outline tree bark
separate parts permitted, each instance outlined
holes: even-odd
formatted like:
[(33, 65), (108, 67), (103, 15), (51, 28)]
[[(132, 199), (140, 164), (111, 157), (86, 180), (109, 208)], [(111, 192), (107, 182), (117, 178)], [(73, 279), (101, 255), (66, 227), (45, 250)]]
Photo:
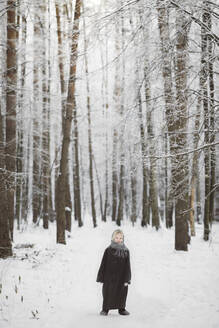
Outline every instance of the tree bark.
[(117, 190), (118, 186), (117, 167), (117, 132), (116, 128), (114, 128), (113, 137), (113, 145), (112, 164), (112, 221), (116, 221), (117, 209)]
[(74, 154), (73, 161), (73, 175), (74, 187), (73, 185), (74, 193), (74, 212), (75, 218), (78, 222), (78, 226), (81, 227), (83, 226), (83, 223), (81, 215), (81, 200), (80, 179), (80, 168), (79, 155), (79, 151), (78, 138), (79, 140), (78, 127), (77, 116), (76, 103), (75, 99), (74, 99), (73, 118), (73, 148), (74, 146), (73, 153)]
[[(61, 21), (60, 14), (59, 5), (57, 2), (55, 5), (56, 10), (57, 28), (58, 46), (59, 68), (60, 78), (62, 105), (62, 133), (64, 136), (64, 126), (66, 111), (66, 88), (64, 72), (64, 66), (63, 59), (64, 61), (63, 48), (62, 36), (61, 25)], [(66, 197), (65, 204), (66, 212), (65, 210), (66, 216), (66, 230), (71, 231), (71, 214), (72, 208), (71, 197), (69, 181), (69, 168), (67, 169), (68, 171), (66, 181)]]
[[(202, 27), (201, 30), (201, 67), (202, 65), (201, 72), (201, 77), (200, 77), (202, 93), (203, 106), (204, 116), (204, 140), (205, 144), (209, 144), (209, 119), (208, 96), (208, 89), (207, 85), (208, 73), (208, 57), (207, 59), (208, 53), (207, 44), (208, 40), (206, 28)], [(204, 214), (204, 235), (203, 237), (205, 241), (209, 240), (210, 226), (209, 228), (210, 218), (210, 199), (209, 195), (210, 191), (210, 154), (208, 146), (204, 151), (204, 157), (205, 179), (205, 191)], [(206, 9), (206, 5), (205, 0), (203, 3), (204, 7), (203, 9), (202, 20), (205, 25), (208, 20), (208, 14)]]
[[(121, 129), (120, 127), (119, 142), (120, 165), (119, 180), (119, 195), (118, 209), (116, 221), (117, 225), (120, 226), (123, 219), (124, 213), (125, 186), (124, 188), (125, 180), (125, 163), (124, 140), (124, 125), (123, 121), (125, 100), (125, 69), (124, 46), (124, 41), (125, 43), (124, 34), (124, 17), (122, 13), (121, 15), (121, 24), (118, 23), (118, 24), (120, 28), (119, 30), (118, 28), (117, 39), (121, 33), (121, 45), (122, 43), (121, 49), (122, 53), (121, 60), (122, 71), (121, 74), (122, 78), (120, 83), (122, 84), (119, 86), (120, 92), (118, 95), (118, 102), (120, 98), (120, 104), (118, 104), (118, 112), (120, 116), (122, 124)], [(121, 8), (123, 4), (123, 0), (120, 1)], [(118, 44), (117, 49), (119, 52), (119, 46)], [(119, 42), (119, 39), (116, 40)]]
[(10, 235), (9, 223), (7, 204), (7, 189), (6, 182), (5, 159), (5, 155), (4, 150), (5, 144), (4, 140), (3, 123), (3, 119), (1, 111), (1, 104), (0, 107), (0, 258), (6, 258), (12, 255), (12, 245)]
[(176, 21), (176, 65), (175, 79), (176, 87), (176, 114), (174, 118), (175, 144), (176, 146), (172, 146), (173, 151), (175, 156), (174, 155), (172, 170), (172, 176), (174, 189), (175, 203), (175, 249), (186, 251), (188, 250), (188, 245), (190, 239), (188, 233), (188, 178), (189, 174), (188, 165), (188, 155), (179, 155), (179, 153), (187, 149), (187, 125), (188, 121), (187, 104), (187, 57), (188, 31), (190, 26), (180, 10), (177, 10)]
[[(190, 190), (190, 209), (189, 218), (190, 226), (191, 236), (195, 236), (195, 202), (196, 184), (198, 173), (198, 156), (199, 156), (198, 152), (194, 152), (192, 160), (192, 169), (191, 173)], [(195, 124), (193, 140), (193, 148), (195, 149), (198, 147), (199, 137), (200, 114), (201, 108), (201, 103), (202, 99), (201, 98), (199, 94), (197, 102), (197, 106), (195, 120)], [(197, 203), (197, 198), (196, 201)]]
[(33, 223), (37, 223), (39, 219), (41, 210), (41, 196), (42, 192), (41, 188), (42, 182), (42, 175), (41, 148), (40, 150), (41, 142), (40, 121), (39, 114), (40, 108), (39, 93), (42, 93), (39, 89), (40, 69), (40, 63), (39, 63), (41, 44), (41, 23), (40, 21), (41, 17), (39, 17), (38, 12), (39, 8), (35, 7), (34, 24), (34, 74), (33, 88), (34, 92), (33, 97), (33, 105), (34, 109), (33, 116), (33, 174), (32, 197), (33, 221)]
[[(131, 151), (130, 149), (130, 164), (131, 168), (130, 172), (131, 184), (131, 220), (133, 227), (137, 219), (137, 186), (136, 169), (136, 165), (135, 160), (132, 160)], [(134, 147), (134, 155), (135, 153), (135, 148), (137, 147)]]
[(5, 157), (5, 161), (7, 173), (7, 204), (8, 209), (7, 216), (9, 221), (9, 225), (11, 237), (13, 241), (14, 215), (15, 184), (16, 160), (15, 161), (16, 156), (16, 102), (17, 68), (16, 43), (17, 39), (16, 24), (16, 12), (15, 14), (16, 7), (14, 1), (8, 0), (7, 5), (8, 5), (7, 18), (7, 78), (6, 101), (6, 134)]
[[(210, 148), (210, 188), (209, 211), (209, 219), (211, 226), (214, 219), (214, 206), (215, 192), (216, 172), (215, 174), (216, 168), (216, 150), (214, 145), (215, 139), (215, 111), (214, 92), (215, 94), (214, 87), (214, 78), (213, 55), (213, 42), (212, 38), (210, 38), (208, 33), (208, 56), (209, 84), (209, 97), (210, 95), (209, 104), (209, 114), (210, 118), (209, 121), (210, 129), (210, 133), (209, 140), (212, 145)], [(210, 6), (207, 2), (206, 8), (209, 11), (206, 13), (207, 17), (207, 25), (210, 31), (212, 30), (212, 20), (211, 15)]]
[[(169, 26), (169, 20), (167, 6), (164, 0), (157, 0), (158, 22), (159, 31), (160, 37), (160, 45), (162, 57), (162, 72), (164, 87), (165, 109), (165, 113), (169, 140), (170, 150), (171, 154), (173, 150), (172, 145), (174, 144), (173, 125), (173, 121), (174, 117), (173, 112), (173, 108), (175, 100), (173, 89), (172, 75), (171, 58), (170, 49)], [(174, 198), (172, 184), (172, 177), (170, 177), (170, 189), (169, 193), (167, 197), (168, 198), (166, 206), (166, 225), (169, 229), (173, 224), (173, 210)]]
[[(159, 210), (158, 205), (158, 197), (156, 177), (156, 163), (154, 159), (153, 160), (154, 148), (154, 135), (153, 131), (152, 112), (151, 97), (150, 84), (147, 71), (149, 68), (149, 66), (147, 58), (145, 58), (144, 76), (145, 84), (145, 93), (147, 117), (147, 131), (149, 147), (150, 161), (150, 178), (149, 182), (150, 188), (150, 197), (152, 216), (152, 227), (156, 227), (156, 230), (158, 230), (160, 226)], [(147, 40), (148, 39), (147, 30), (145, 36)]]
[(148, 195), (148, 182), (147, 184), (148, 176), (146, 158), (147, 151), (146, 150), (146, 143), (144, 126), (143, 121), (142, 108), (142, 104), (140, 90), (139, 93), (137, 97), (138, 101), (138, 106), (139, 114), (138, 112), (139, 117), (140, 131), (141, 149), (142, 157), (142, 168), (143, 184), (142, 205), (142, 213), (141, 226), (143, 227), (150, 223), (150, 211)]
[(87, 100), (87, 109), (88, 129), (88, 140), (89, 160), (89, 166), (90, 186), (91, 206), (92, 214), (93, 226), (97, 228), (96, 215), (95, 201), (94, 186), (93, 165), (93, 153), (92, 140), (91, 119), (90, 97), (89, 73), (88, 69), (87, 48), (86, 29), (85, 22), (85, 18), (83, 17), (84, 37), (84, 52), (85, 66), (86, 80)]
[(67, 164), (69, 148), (71, 131), (71, 125), (74, 114), (76, 104), (75, 99), (75, 92), (76, 72), (78, 52), (77, 53), (79, 34), (79, 24), (81, 4), (81, 0), (76, 0), (75, 6), (74, 17), (72, 41), (70, 63), (70, 70), (68, 90), (68, 94), (66, 108), (66, 113), (64, 123), (64, 127), (62, 145), (62, 150), (60, 164), (60, 172), (57, 180), (56, 201), (57, 228), (57, 243), (66, 244), (65, 237), (65, 191), (68, 162)]

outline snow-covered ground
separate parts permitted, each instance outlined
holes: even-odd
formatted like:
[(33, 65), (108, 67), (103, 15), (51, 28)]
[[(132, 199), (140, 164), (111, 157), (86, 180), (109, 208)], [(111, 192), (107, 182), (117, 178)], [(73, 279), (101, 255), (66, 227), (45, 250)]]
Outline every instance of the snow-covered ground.
[[(111, 310), (108, 316), (104, 317), (99, 315), (102, 303), (102, 284), (96, 282), (96, 277), (104, 249), (109, 245), (112, 232), (116, 227), (113, 223), (99, 223), (98, 227), (93, 229), (91, 223), (86, 222), (84, 227), (80, 228), (74, 223), (71, 236), (67, 241), (67, 245), (56, 245), (55, 241), (56, 235), (55, 225), (51, 223), (49, 232), (40, 227), (30, 227), (24, 232), (15, 232), (14, 252), (17, 257), (5, 260), (0, 260), (0, 328), (71, 328), (75, 327), (86, 328), (122, 328), (136, 328), (140, 327), (155, 328), (219, 328), (219, 224), (214, 224), (210, 243), (202, 240), (203, 225), (196, 225), (197, 236), (193, 238), (188, 252), (174, 252), (174, 230), (168, 231), (164, 228), (157, 232), (150, 228), (142, 229), (139, 225), (134, 228), (127, 222), (121, 226), (125, 234), (125, 243), (130, 250), (131, 259), (132, 279), (128, 292), (127, 303), (127, 310), (131, 312), (131, 316), (119, 316), (116, 310)], [(33, 248), (19, 248), (19, 244), (34, 243)]]

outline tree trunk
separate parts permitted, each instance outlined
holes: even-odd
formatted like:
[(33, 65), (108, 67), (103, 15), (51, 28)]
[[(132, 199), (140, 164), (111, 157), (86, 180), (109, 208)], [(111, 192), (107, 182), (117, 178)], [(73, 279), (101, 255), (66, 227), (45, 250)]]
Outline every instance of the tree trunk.
[(8, 0), (7, 23), (7, 78), (6, 101), (6, 132), (5, 159), (7, 174), (7, 208), (8, 206), (7, 216), (9, 221), (9, 225), (11, 237), (13, 241), (14, 215), (15, 178), (16, 166), (16, 160), (15, 162), (16, 154), (16, 96), (17, 74), (16, 42), (17, 38), (16, 27), (16, 16), (15, 12), (16, 8), (14, 1)]
[[(194, 152), (192, 160), (192, 168), (190, 186), (190, 209), (189, 218), (190, 226), (191, 236), (195, 236), (195, 202), (196, 184), (198, 172), (198, 156), (199, 156), (198, 152)], [(198, 147), (199, 137), (200, 114), (201, 107), (201, 103), (202, 99), (201, 98), (199, 94), (197, 102), (197, 107), (195, 120), (195, 124), (193, 140), (193, 148), (195, 149)]]
[(176, 10), (177, 13), (176, 18), (176, 70), (175, 74), (176, 84), (176, 108), (177, 112), (174, 118), (175, 144), (176, 146), (171, 146), (175, 155), (173, 160), (172, 173), (175, 201), (175, 249), (187, 251), (188, 249), (187, 244), (189, 243), (188, 226), (188, 178), (189, 174), (188, 165), (188, 154), (184, 155), (178, 154), (186, 151), (187, 147), (187, 123), (188, 119), (187, 106), (187, 56), (188, 34), (188, 30), (190, 26), (180, 10)]
[(83, 224), (81, 216), (81, 201), (80, 180), (80, 172), (79, 174), (80, 169), (79, 156), (79, 152), (78, 137), (79, 139), (78, 132), (78, 127), (77, 116), (76, 103), (75, 99), (74, 99), (73, 118), (73, 141), (74, 147), (73, 152), (74, 156), (73, 161), (73, 167), (74, 195), (74, 208), (75, 218), (78, 222), (78, 226), (82, 228)]
[[(21, 186), (21, 195), (19, 200), (17, 197), (17, 202), (20, 202), (20, 206), (21, 208), (20, 212), (21, 220), (27, 221), (28, 203), (28, 194), (29, 182), (28, 184), (29, 176), (29, 153), (30, 149), (29, 144), (30, 138), (27, 132), (25, 140), (25, 126), (22, 118), (20, 130), (21, 138), (21, 149), (22, 147), (21, 153), (22, 165), (21, 163), (23, 175)], [(22, 60), (21, 65), (22, 65), (21, 72), (21, 80), (20, 85), (21, 83), (20, 104), (19, 110), (21, 119), (24, 111), (22, 110), (25, 105), (25, 96), (24, 98), (25, 91), (25, 87), (26, 65), (26, 53), (27, 31), (27, 24), (25, 14), (22, 15), (21, 37), (22, 47), (24, 47), (24, 53), (21, 59)], [(25, 146), (27, 150), (25, 152)]]
[[(153, 158), (155, 146), (154, 143), (154, 136), (153, 129), (152, 114), (151, 97), (150, 84), (147, 71), (149, 68), (149, 66), (147, 58), (145, 58), (144, 76), (145, 84), (145, 97), (146, 101), (147, 121), (147, 131), (149, 147), (150, 161), (150, 178), (149, 182), (150, 188), (150, 197), (152, 216), (152, 227), (156, 227), (156, 230), (158, 230), (160, 226), (159, 212), (158, 203), (157, 182), (156, 181), (156, 163), (154, 159)], [(148, 40), (147, 30), (146, 32), (146, 40)]]
[(105, 120), (106, 127), (105, 138), (105, 145), (106, 149), (105, 152), (106, 156), (105, 163), (105, 198), (104, 205), (102, 221), (106, 222), (108, 208), (109, 206), (109, 180), (108, 182), (109, 176), (109, 172), (108, 157), (109, 153), (108, 138), (108, 129), (107, 125), (108, 119), (109, 101), (108, 80), (108, 64), (107, 66), (108, 60), (108, 30), (106, 25), (105, 36), (106, 40), (105, 53), (105, 64), (104, 62), (104, 58), (101, 50), (101, 62), (103, 67), (102, 82), (102, 86), (101, 91), (103, 102), (103, 116)]
[(7, 190), (6, 181), (5, 164), (4, 143), (3, 123), (3, 119), (1, 111), (1, 103), (0, 105), (0, 258), (6, 258), (12, 255), (12, 245), (10, 235), (9, 222), (7, 204)]
[(93, 161), (96, 174), (97, 179), (97, 183), (99, 191), (100, 204), (100, 208), (101, 218), (103, 221), (103, 199), (101, 191), (101, 185), (98, 173), (96, 162), (94, 156), (93, 157)]
[(87, 53), (87, 44), (86, 33), (85, 18), (83, 17), (84, 37), (84, 52), (85, 66), (86, 80), (87, 100), (87, 109), (88, 129), (88, 140), (89, 160), (89, 166), (90, 186), (91, 206), (92, 213), (93, 225), (95, 227), (97, 227), (96, 216), (95, 200), (94, 189), (93, 165), (93, 153), (92, 140), (91, 119), (90, 97), (90, 91), (88, 66)]
[(67, 170), (68, 170), (67, 175), (66, 181), (67, 180), (66, 186), (65, 203), (65, 211), (66, 225), (65, 229), (69, 232), (71, 232), (72, 223), (71, 220), (72, 206), (70, 190), (69, 181), (69, 164)]
[(119, 227), (121, 224), (121, 220), (123, 220), (124, 201), (124, 182), (125, 174), (124, 157), (123, 147), (121, 144), (120, 153), (121, 151), (120, 164), (120, 174), (119, 191), (119, 198), (118, 211), (116, 221), (116, 223)]
[[(165, 157), (165, 214), (166, 228), (171, 228), (173, 225), (173, 204), (172, 200), (168, 199), (168, 197), (172, 197), (168, 195), (168, 159)], [(168, 134), (169, 133), (165, 132), (165, 156), (168, 154)]]
[[(202, 66), (200, 76), (201, 85), (202, 93), (203, 106), (204, 116), (204, 140), (205, 144), (209, 144), (209, 118), (208, 97), (208, 89), (207, 85), (208, 71), (208, 67), (207, 60), (208, 62), (207, 53), (208, 52), (207, 45), (208, 39), (206, 30), (203, 26), (201, 29), (201, 64)], [(209, 226), (210, 220), (209, 214), (210, 204), (210, 194), (209, 196), (210, 190), (210, 154), (209, 149), (207, 146), (204, 151), (204, 157), (205, 179), (205, 191), (204, 214), (204, 235), (203, 237), (205, 241), (209, 240), (209, 236), (210, 230)], [(208, 14), (205, 7), (203, 11), (202, 17), (203, 23), (206, 24), (208, 20)], [(204, 2), (204, 8), (206, 5), (205, 0)]]
[(117, 209), (117, 188), (118, 183), (117, 170), (117, 132), (116, 128), (114, 128), (113, 137), (113, 145), (112, 164), (112, 221), (116, 221)]
[(148, 195), (148, 190), (147, 192), (148, 187), (147, 180), (148, 180), (148, 176), (146, 164), (146, 143), (144, 127), (143, 121), (142, 108), (141, 95), (139, 90), (138, 99), (139, 118), (140, 130), (141, 149), (142, 155), (142, 167), (143, 185), (142, 206), (142, 213), (141, 226), (143, 227), (150, 223), (150, 211)]
[[(60, 81), (61, 88), (62, 106), (62, 133), (64, 136), (64, 126), (66, 111), (66, 88), (64, 72), (64, 66), (63, 62), (64, 58), (63, 51), (63, 44), (62, 40), (61, 23), (59, 5), (58, 3), (55, 4), (56, 10), (57, 26), (58, 48), (59, 65)], [(66, 216), (66, 230), (71, 231), (71, 215), (72, 207), (70, 190), (69, 179), (69, 168), (66, 170), (68, 171), (66, 181), (66, 197), (65, 204), (66, 212), (65, 210)]]
[[(125, 43), (124, 36), (124, 17), (122, 13), (121, 16), (121, 25), (120, 29), (118, 28), (117, 38), (117, 42), (120, 42), (118, 38), (121, 33), (121, 45), (122, 43), (121, 49), (122, 53), (121, 60), (122, 71), (121, 74), (122, 78), (120, 84), (119, 86), (118, 84), (119, 89), (118, 100), (118, 105), (117, 109), (119, 113), (121, 119), (122, 125), (120, 129), (119, 143), (120, 145), (119, 151), (120, 157), (120, 161), (119, 184), (119, 196), (118, 209), (116, 221), (117, 225), (120, 226), (123, 219), (124, 212), (125, 186), (124, 188), (125, 180), (125, 163), (124, 140), (124, 125), (123, 121), (125, 100), (125, 69), (124, 46), (124, 41)], [(123, 0), (120, 1), (120, 5), (122, 8), (123, 4)], [(119, 44), (117, 44), (117, 50), (119, 53)], [(120, 105), (119, 102), (119, 98), (120, 100)], [(118, 25), (120, 26), (119, 22)]]
[[(49, 224), (49, 201), (48, 197), (49, 193), (49, 168), (50, 164), (49, 159), (49, 116), (48, 109), (49, 111), (48, 102), (48, 79), (46, 67), (48, 63), (47, 46), (45, 38), (43, 41), (42, 48), (43, 61), (42, 66), (42, 93), (43, 97), (42, 110), (43, 123), (42, 144), (42, 156), (41, 154), (42, 162), (42, 172), (43, 178), (42, 176), (43, 200), (42, 208), (43, 228), (48, 230)], [(43, 33), (46, 34), (46, 12), (47, 8), (45, 4), (39, 6), (40, 10), (42, 14), (41, 23), (41, 28)]]
[(69, 148), (71, 132), (71, 125), (76, 105), (75, 98), (75, 91), (76, 73), (77, 61), (78, 51), (77, 53), (79, 34), (79, 24), (81, 4), (81, 0), (76, 0), (75, 6), (74, 17), (72, 41), (70, 63), (70, 70), (68, 90), (68, 94), (66, 108), (66, 113), (64, 123), (63, 137), (62, 144), (62, 150), (60, 164), (60, 172), (57, 180), (56, 201), (57, 228), (57, 243), (66, 244), (65, 237), (65, 191), (67, 174), (68, 162), (67, 164)]
[[(118, 157), (118, 143), (119, 139), (118, 135), (118, 128), (114, 126), (113, 137), (113, 144), (112, 165), (112, 221), (116, 221), (117, 217), (117, 210), (118, 204), (117, 200), (118, 194), (118, 176), (117, 172), (118, 160), (117, 155)], [(117, 115), (120, 111), (121, 86), (120, 73), (120, 63), (119, 58), (117, 58), (115, 66), (115, 74), (114, 95), (113, 93), (114, 99), (114, 103)], [(119, 37), (120, 33), (119, 26), (120, 25), (118, 21), (117, 20), (117, 24), (115, 24), (115, 34), (116, 32), (115, 40), (115, 44), (116, 54), (119, 55), (120, 51), (120, 42)]]
[(19, 231), (20, 227), (20, 222), (21, 204), (22, 204), (21, 199), (21, 189), (23, 177), (21, 176), (23, 171), (23, 160), (22, 162), (23, 154), (23, 133), (21, 130), (17, 132), (17, 147), (16, 154), (17, 152), (16, 165), (16, 171), (17, 175), (16, 180), (16, 200), (15, 213), (15, 217), (17, 221), (17, 228)]
[[(137, 219), (137, 184), (136, 171), (135, 173), (136, 168), (136, 164), (134, 160), (132, 160), (131, 155), (131, 149), (130, 152), (130, 164), (131, 168), (130, 172), (131, 184), (131, 220), (133, 227)], [(134, 149), (134, 155), (135, 153), (135, 147)]]
[[(172, 146), (174, 143), (173, 127), (174, 122), (173, 121), (174, 117), (173, 112), (173, 108), (175, 100), (173, 89), (172, 77), (171, 58), (170, 50), (169, 25), (169, 21), (167, 8), (164, 0), (157, 0), (158, 22), (159, 31), (160, 37), (160, 45), (162, 56), (162, 72), (164, 87), (165, 111), (166, 120), (169, 139), (170, 150), (171, 154), (173, 150)], [(168, 199), (166, 209), (166, 224), (169, 228), (173, 225), (172, 223), (174, 198), (172, 184), (172, 176), (169, 181), (171, 181), (169, 194), (168, 195)]]
[[(213, 39), (208, 36), (208, 56), (209, 84), (209, 93), (210, 97), (209, 102), (209, 114), (210, 118), (209, 121), (210, 129), (210, 133), (209, 140), (212, 145), (210, 148), (210, 188), (209, 211), (209, 221), (211, 225), (214, 219), (214, 207), (215, 189), (216, 175), (215, 171), (216, 167), (216, 156), (215, 154), (216, 150), (214, 145), (215, 139), (215, 114), (214, 91), (214, 79), (213, 56)], [(207, 2), (206, 7), (208, 10), (207, 14), (206, 12), (207, 18), (207, 25), (210, 31), (212, 30), (212, 20), (210, 10), (211, 9), (209, 4)]]
[(33, 176), (32, 197), (33, 219), (33, 223), (37, 223), (40, 216), (41, 206), (41, 192), (42, 194), (41, 185), (42, 181), (41, 180), (42, 175), (41, 168), (41, 153), (40, 149), (41, 143), (41, 139), (39, 111), (40, 105), (39, 96), (39, 92), (42, 93), (39, 89), (40, 70), (40, 66), (39, 62), (41, 46), (41, 25), (40, 18), (36, 10), (40, 8), (35, 8), (34, 35), (34, 79), (33, 84), (34, 96), (33, 94), (34, 101), (33, 105), (34, 109), (33, 118)]
[[(20, 118), (17, 117), (17, 134), (16, 138), (17, 140), (17, 144), (16, 155), (17, 153), (16, 162), (16, 195), (15, 200), (16, 198), (15, 211), (15, 218), (17, 221), (17, 229), (20, 230), (20, 217), (22, 201), (21, 197), (22, 185), (23, 175), (22, 177), (23, 165), (23, 160), (24, 156), (23, 151), (23, 141), (22, 110), (23, 102), (22, 104), (23, 92), (24, 82), (23, 69), (21, 69), (17, 76), (17, 87), (19, 91), (17, 91), (18, 105), (18, 113), (21, 113)], [(23, 47), (22, 40), (23, 42), (22, 35), (22, 17), (20, 12), (18, 10), (17, 15), (17, 32), (18, 48)], [(18, 56), (18, 66), (22, 64), (22, 55)], [(22, 65), (25, 67), (25, 64)]]

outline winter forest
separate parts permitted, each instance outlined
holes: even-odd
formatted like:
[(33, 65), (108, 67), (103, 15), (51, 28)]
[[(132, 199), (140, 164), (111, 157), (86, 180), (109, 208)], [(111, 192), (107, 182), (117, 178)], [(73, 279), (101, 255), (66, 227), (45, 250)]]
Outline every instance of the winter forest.
[[(128, 297), (130, 308), (137, 314), (118, 322), (118, 327), (139, 327), (168, 328), (180, 327), (197, 328), (219, 328), (219, 289), (214, 287), (219, 283), (219, 70), (219, 1), (195, 0), (0, 0), (0, 326), (4, 328), (47, 327), (68, 327), (81, 321), (81, 327), (117, 327), (116, 316), (109, 322), (91, 314), (101, 308), (101, 291), (95, 282), (98, 266), (113, 229), (120, 228), (125, 232), (125, 239), (130, 249), (134, 286)], [(91, 315), (82, 319), (81, 307)], [(144, 298), (148, 292), (150, 297)]]

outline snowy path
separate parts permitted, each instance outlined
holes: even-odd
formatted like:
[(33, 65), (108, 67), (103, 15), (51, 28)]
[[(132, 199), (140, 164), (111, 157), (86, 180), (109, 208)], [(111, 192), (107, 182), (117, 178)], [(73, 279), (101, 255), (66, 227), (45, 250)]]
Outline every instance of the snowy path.
[(0, 282), (2, 289), (0, 296), (0, 328), (68, 328), (72, 327), (89, 328), (121, 327), (128, 328), (146, 327), (151, 328), (219, 328), (219, 223), (213, 226), (212, 242), (206, 244), (202, 239), (202, 226), (197, 226), (197, 235), (192, 241), (189, 252), (174, 252), (174, 231), (167, 231), (163, 228), (158, 233), (150, 228), (142, 230), (139, 226), (133, 229), (130, 225), (122, 226), (125, 236), (125, 242), (130, 249), (132, 270), (132, 281), (128, 292), (127, 309), (132, 315), (123, 317), (118, 315), (116, 310), (110, 311), (106, 318), (99, 315), (102, 303), (102, 284), (95, 282), (98, 269), (104, 249), (108, 246), (112, 232), (116, 227), (111, 224), (101, 224), (95, 229), (88, 227), (79, 228), (73, 227), (72, 237), (67, 239), (67, 246), (55, 245), (55, 226), (48, 231), (39, 228), (23, 233), (15, 233), (15, 244), (31, 242), (35, 244), (34, 248), (24, 249), (16, 249), (17, 255), (24, 260), (10, 259), (0, 262)]

